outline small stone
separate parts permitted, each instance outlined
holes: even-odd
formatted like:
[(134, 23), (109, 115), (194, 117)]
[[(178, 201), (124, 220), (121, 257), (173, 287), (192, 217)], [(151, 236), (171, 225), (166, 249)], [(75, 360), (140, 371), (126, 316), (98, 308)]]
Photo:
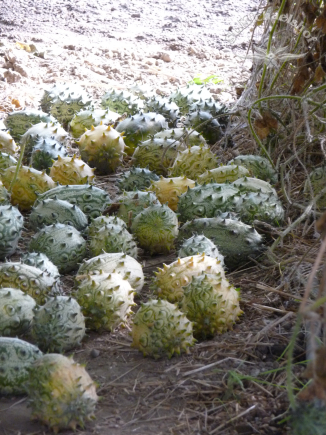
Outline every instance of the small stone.
[(162, 53), (160, 57), (164, 62), (171, 62), (171, 58), (169, 54), (167, 53)]
[(90, 357), (95, 359), (96, 358), (100, 355), (100, 351), (96, 349), (92, 349), (92, 351), (90, 353)]

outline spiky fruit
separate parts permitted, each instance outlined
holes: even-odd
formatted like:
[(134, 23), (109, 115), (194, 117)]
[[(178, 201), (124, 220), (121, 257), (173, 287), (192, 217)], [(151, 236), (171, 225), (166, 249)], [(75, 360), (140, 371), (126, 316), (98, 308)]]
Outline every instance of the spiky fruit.
[(36, 302), (32, 297), (18, 289), (7, 287), (0, 287), (0, 336), (18, 336), (28, 331), (34, 316), (33, 310), (36, 306)]
[(35, 267), (17, 262), (8, 262), (0, 264), (0, 287), (8, 287), (18, 289), (34, 298), (37, 303), (42, 305), (45, 301), (47, 297), (55, 296), (61, 293), (58, 279), (43, 271)]
[(72, 359), (59, 354), (48, 354), (39, 358), (30, 366), (29, 373), (29, 377), (25, 387), (29, 400), (29, 405), (32, 411), (32, 418), (37, 419), (48, 426), (56, 433), (60, 430), (69, 428), (75, 430), (77, 426), (84, 427), (85, 420), (90, 420), (94, 418), (94, 412), (98, 397), (96, 393), (96, 386), (92, 379), (83, 366), (77, 363)]
[(238, 213), (242, 221), (250, 225), (254, 220), (258, 220), (279, 226), (284, 219), (284, 210), (280, 201), (273, 193), (265, 194), (258, 192), (247, 192), (249, 193), (244, 193), (238, 198), (234, 198), (235, 208), (234, 206), (234, 211)]
[(31, 333), (32, 337), (41, 350), (48, 352), (63, 352), (78, 347), (85, 335), (85, 319), (80, 306), (75, 299), (69, 296), (57, 296), (54, 298), (50, 298), (43, 306), (36, 308)]
[(224, 263), (224, 258), (222, 254), (218, 250), (215, 244), (209, 239), (203, 235), (195, 235), (190, 238), (185, 240), (184, 240), (178, 252), (178, 257), (182, 258), (199, 254), (204, 254), (210, 257), (215, 258), (220, 262), (223, 267)]
[(191, 179), (197, 180), (200, 175), (206, 170), (216, 168), (217, 164), (217, 158), (215, 154), (213, 154), (209, 148), (205, 146), (194, 146), (183, 151), (180, 150), (176, 157), (174, 162), (169, 169), (169, 176), (175, 177), (178, 176), (186, 176)]
[(91, 105), (92, 101), (91, 99), (81, 87), (75, 84), (71, 85), (61, 84), (55, 84), (51, 89), (45, 90), (41, 102), (41, 109), (47, 111), (52, 115), (61, 123), (66, 125), (71, 121), (75, 114)]
[(10, 205), (0, 205), (0, 260), (3, 260), (8, 257), (15, 253), (20, 239), (23, 227), (24, 219), (23, 217), (17, 208)]
[(206, 141), (202, 135), (194, 129), (184, 127), (182, 128), (178, 128), (163, 130), (155, 134), (154, 137), (156, 139), (171, 139), (176, 140), (186, 147), (198, 146), (203, 145), (207, 145)]
[(139, 243), (140, 247), (152, 254), (157, 254), (168, 253), (173, 248), (173, 244), (178, 234), (178, 219), (176, 214), (166, 205), (152, 205), (141, 212), (134, 218), (131, 229)]
[(11, 185), (16, 171), (16, 166), (11, 166), (4, 170), (1, 176), (3, 183), (8, 190), (11, 188), (11, 204), (16, 205), (23, 211), (29, 211), (37, 198), (37, 195), (45, 192), (55, 187), (55, 183), (53, 179), (44, 172), (39, 171), (33, 168), (30, 168), (26, 166), (22, 166), (19, 168), (17, 177), (13, 185)]
[(126, 224), (123, 220), (116, 216), (100, 216), (97, 218), (92, 220), (90, 224), (87, 229), (88, 238), (89, 237), (94, 237), (100, 229), (106, 225), (117, 225), (125, 229), (127, 229), (127, 225)]
[(238, 188), (241, 193), (255, 192), (259, 193), (268, 194), (272, 194), (276, 197), (277, 197), (277, 193), (275, 189), (271, 186), (271, 184), (267, 182), (257, 178), (249, 177), (243, 177), (245, 178), (240, 178), (236, 180), (232, 183), (233, 185), (234, 186)]
[(174, 127), (176, 124), (180, 114), (179, 106), (169, 98), (165, 98), (156, 96), (147, 100), (145, 104), (147, 111), (163, 115), (168, 122), (169, 127)]
[(129, 171), (125, 172), (118, 180), (118, 186), (120, 191), (124, 191), (143, 190), (151, 186), (151, 180), (155, 181), (159, 180), (159, 176), (155, 173), (146, 168), (132, 167)]
[(148, 99), (157, 95), (155, 91), (153, 91), (151, 87), (149, 85), (137, 82), (131, 85), (127, 86), (127, 90), (132, 94), (136, 96), (142, 100), (147, 101)]
[(217, 275), (219, 277), (225, 277), (224, 269), (220, 261), (215, 258), (210, 257), (203, 254), (180, 258), (168, 265), (164, 264), (163, 269), (158, 269), (153, 280), (153, 287), (155, 292), (159, 298), (166, 299), (172, 303), (179, 302), (182, 300), (184, 293), (183, 287), (187, 286), (191, 281), (193, 277), (201, 275), (203, 272)]
[(111, 201), (110, 197), (106, 191), (92, 185), (68, 185), (66, 186), (58, 186), (38, 196), (38, 202), (48, 199), (55, 199), (55, 198), (68, 201), (72, 204), (76, 205), (82, 210), (84, 214), (91, 218), (95, 218), (101, 215), (105, 208), (110, 205)]
[(186, 115), (189, 111), (191, 105), (197, 101), (209, 99), (212, 96), (208, 89), (204, 86), (200, 86), (195, 84), (191, 85), (189, 83), (186, 87), (178, 88), (177, 91), (171, 94), (170, 97), (178, 106), (182, 115)]
[(27, 342), (17, 338), (4, 337), (0, 337), (0, 394), (24, 394), (25, 392), (24, 384), (28, 380), (29, 376), (28, 370), (30, 366), (34, 361), (42, 356), (42, 352), (35, 346)]
[(122, 227), (119, 225), (106, 224), (99, 229), (96, 234), (90, 236), (89, 241), (89, 250), (92, 256), (97, 256), (104, 252), (111, 253), (120, 253), (122, 252), (131, 256), (136, 259), (138, 250), (135, 242), (132, 235), (128, 231), (127, 229)]
[(8, 191), (0, 180), (0, 206), (7, 205), (11, 204), (10, 203), (10, 195)]
[(167, 203), (171, 210), (176, 211), (177, 209), (179, 197), (181, 194), (187, 191), (188, 187), (190, 188), (195, 187), (195, 181), (191, 180), (186, 177), (182, 177), (168, 178), (161, 177), (158, 181), (152, 181), (151, 186), (147, 190), (153, 191), (156, 195), (161, 204)]
[(133, 297), (134, 291), (127, 280), (122, 278), (118, 273), (101, 273), (98, 275), (88, 275), (78, 286), (75, 296), (82, 308), (83, 313), (86, 317), (86, 324), (88, 328), (95, 330), (104, 330), (111, 331), (123, 324), (131, 313), (131, 308), (134, 304)]
[(131, 335), (132, 335), (133, 341), (131, 346), (140, 350), (144, 356), (149, 356), (157, 359), (166, 356), (170, 359), (174, 354), (179, 355), (182, 353), (189, 353), (189, 347), (193, 346), (195, 342), (192, 329), (192, 324), (187, 318), (175, 305), (163, 300), (149, 300), (148, 302), (141, 305), (134, 318)]
[(9, 154), (1, 152), (0, 153), (0, 176), (5, 169), (11, 166), (13, 166), (17, 165), (17, 160)]
[(77, 273), (77, 280), (82, 280), (89, 275), (99, 274), (101, 271), (105, 273), (118, 273), (123, 279), (127, 279), (131, 286), (136, 292), (140, 292), (144, 284), (144, 276), (141, 264), (136, 260), (130, 256), (122, 253), (105, 253), (84, 261), (81, 265)]
[(145, 113), (141, 112), (137, 114), (127, 118), (120, 122), (118, 124), (116, 128), (117, 131), (124, 134), (125, 138), (125, 143), (128, 147), (126, 150), (127, 154), (131, 156), (141, 141), (144, 141), (149, 138), (149, 136), (154, 134), (168, 127), (167, 121), (165, 120), (164, 116), (153, 112)]
[(216, 245), (221, 253), (224, 257), (225, 264), (227, 268), (234, 269), (242, 266), (250, 261), (250, 258), (255, 258), (261, 254), (264, 248), (262, 236), (252, 227), (240, 221), (235, 219), (231, 216), (226, 217), (222, 216), (211, 218), (199, 218), (186, 223), (180, 228), (179, 239), (182, 240), (191, 236), (195, 233), (204, 235), (212, 240)]
[(31, 266), (35, 267), (51, 275), (53, 278), (58, 279), (60, 276), (57, 266), (54, 265), (45, 254), (39, 253), (25, 253), (21, 258), (21, 262), (30, 266)]
[[(306, 180), (304, 188), (304, 192), (306, 196), (311, 196), (311, 193), (314, 197), (325, 187), (326, 179), (326, 166), (325, 166), (314, 169), (309, 175), (309, 180)], [(326, 195), (324, 194), (317, 202), (317, 206), (320, 210), (326, 208)], [(312, 187), (312, 192), (311, 191)], [(310, 187), (311, 184), (311, 188)]]
[(15, 154), (18, 150), (18, 148), (14, 140), (11, 135), (7, 132), (0, 130), (0, 152), (3, 152), (10, 155), (15, 155)]
[(209, 112), (199, 111), (192, 112), (188, 114), (184, 122), (185, 126), (194, 128), (200, 132), (209, 144), (215, 144), (222, 137), (223, 133), (221, 126), (217, 120)]
[(113, 89), (103, 94), (101, 101), (101, 106), (104, 108), (108, 108), (113, 111), (121, 115), (125, 113), (128, 115), (133, 115), (143, 108), (143, 102), (136, 96), (126, 91), (117, 91)]
[(199, 339), (205, 339), (214, 335), (225, 332), (231, 328), (242, 312), (239, 306), (239, 295), (235, 288), (224, 278), (211, 274), (204, 274), (198, 276), (194, 276), (190, 284), (184, 288), (184, 296), (181, 302), (181, 310), (184, 312), (188, 319), (194, 322), (193, 328), (195, 337)]
[(74, 138), (78, 138), (84, 134), (86, 130), (90, 130), (92, 126), (96, 126), (102, 123), (105, 125), (112, 125), (120, 116), (119, 114), (108, 109), (92, 109), (87, 110), (83, 110), (75, 114), (69, 125), (71, 133)]
[(30, 109), (23, 109), (25, 110), (16, 111), (9, 113), (7, 117), (4, 121), (5, 126), (10, 129), (12, 137), (16, 140), (20, 140), (21, 136), (25, 134), (27, 130), (31, 128), (33, 125), (41, 123), (49, 123), (58, 122), (55, 118), (47, 113), (38, 110)]
[(30, 166), (38, 170), (48, 170), (52, 165), (54, 160), (57, 160), (59, 156), (62, 157), (67, 157), (67, 148), (60, 143), (54, 140), (47, 138), (39, 138), (36, 142), (32, 150), (31, 155), (29, 162)]
[(63, 129), (59, 123), (47, 123), (41, 122), (30, 127), (21, 138), (20, 141), (22, 147), (25, 146), (24, 153), (24, 159), (27, 160), (29, 159), (35, 146), (39, 145), (41, 139), (46, 139), (49, 141), (54, 141), (62, 145), (66, 144), (68, 136), (68, 133)]
[(181, 221), (185, 222), (192, 219), (202, 217), (214, 217), (218, 211), (226, 212), (227, 211), (232, 211), (234, 207), (234, 199), (239, 192), (237, 188), (229, 184), (210, 183), (205, 185), (198, 185), (180, 196), (177, 210)]
[(114, 172), (121, 163), (124, 153), (125, 145), (122, 134), (118, 133), (116, 130), (109, 126), (101, 124), (95, 127), (93, 126), (82, 135), (78, 143), (82, 159), (89, 163), (90, 167), (95, 167), (98, 173), (102, 175), (106, 175)]
[(197, 179), (199, 184), (210, 183), (210, 182), (221, 183), (232, 182), (242, 177), (249, 176), (250, 174), (248, 170), (244, 167), (239, 165), (224, 165), (210, 170), (209, 170), (200, 175)]
[(57, 199), (48, 199), (40, 202), (34, 207), (30, 215), (29, 224), (34, 231), (38, 230), (44, 226), (59, 223), (70, 225), (81, 231), (87, 227), (88, 223), (88, 219), (78, 206), (70, 204), (69, 202)]
[(120, 204), (118, 209), (117, 216), (120, 218), (129, 226), (130, 223), (137, 215), (139, 213), (151, 205), (157, 204), (158, 200), (156, 196), (153, 192), (131, 191), (129, 192), (124, 192), (116, 198), (116, 203)]
[(50, 170), (50, 175), (54, 181), (58, 182), (63, 185), (69, 185), (84, 184), (92, 182), (94, 178), (94, 170), (89, 166), (79, 157), (79, 158), (75, 155), (72, 157), (64, 157), (62, 158), (59, 156), (57, 161), (53, 163), (53, 164)]
[(256, 155), (239, 155), (229, 162), (229, 164), (233, 164), (240, 165), (245, 167), (256, 177), (265, 181), (267, 181), (273, 184), (277, 183), (278, 179), (278, 174), (272, 166), (270, 162), (266, 158)]
[(136, 149), (134, 153), (132, 158), (134, 165), (141, 167), (146, 167), (160, 175), (164, 175), (172, 164), (177, 156), (179, 150), (184, 148), (179, 142), (172, 139), (163, 139), (153, 138), (140, 143)]
[(78, 265), (86, 255), (86, 242), (78, 230), (71, 226), (59, 223), (44, 227), (33, 236), (29, 245), (29, 250), (33, 252), (44, 253), (57, 266), (60, 273), (64, 274), (76, 269)]
[(210, 98), (205, 100), (201, 99), (193, 104), (189, 107), (189, 112), (195, 112), (199, 111), (206, 112), (210, 113), (212, 116), (216, 117), (219, 124), (225, 127), (228, 121), (228, 112), (226, 106), (220, 102), (215, 100), (214, 98)]

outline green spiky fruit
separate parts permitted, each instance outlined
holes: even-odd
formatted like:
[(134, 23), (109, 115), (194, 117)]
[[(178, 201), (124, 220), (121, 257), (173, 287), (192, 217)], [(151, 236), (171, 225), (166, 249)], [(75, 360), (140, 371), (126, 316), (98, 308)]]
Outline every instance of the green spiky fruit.
[(277, 183), (278, 179), (278, 174), (272, 166), (268, 159), (260, 156), (254, 155), (239, 155), (229, 162), (229, 164), (233, 164), (240, 165), (245, 167), (256, 177), (265, 181), (267, 181), (273, 184)]
[(192, 324), (187, 318), (175, 305), (163, 300), (149, 300), (148, 302), (141, 305), (134, 318), (131, 335), (133, 339), (132, 347), (139, 349), (145, 356), (149, 356), (157, 359), (166, 356), (170, 359), (174, 354), (179, 355), (182, 353), (189, 353), (189, 347), (193, 346), (195, 342), (192, 330)]
[(18, 148), (12, 136), (7, 132), (0, 130), (0, 152), (2, 152), (11, 155), (15, 155), (15, 154), (18, 150)]
[(116, 215), (120, 218), (129, 226), (129, 224), (137, 215), (139, 213), (151, 205), (157, 204), (158, 200), (156, 196), (153, 192), (131, 191), (129, 192), (124, 192), (116, 198), (116, 201), (119, 205), (119, 209)]
[(35, 267), (51, 275), (53, 278), (58, 279), (60, 276), (57, 266), (54, 265), (45, 254), (39, 253), (25, 253), (21, 258), (21, 262), (30, 266), (31, 266)]
[(70, 225), (81, 231), (87, 227), (88, 223), (88, 219), (78, 206), (72, 204), (67, 201), (56, 199), (49, 199), (38, 202), (37, 204), (32, 210), (30, 215), (29, 224), (34, 231), (35, 231), (41, 228), (45, 225), (49, 225), (59, 223)]
[(31, 128), (33, 125), (41, 123), (54, 123), (58, 121), (55, 118), (47, 113), (38, 110), (30, 109), (23, 109), (25, 110), (16, 111), (9, 113), (7, 117), (4, 121), (5, 126), (10, 129), (11, 134), (15, 140), (20, 140), (21, 136), (25, 134), (27, 130)]
[(119, 225), (106, 224), (99, 229), (96, 234), (90, 236), (89, 241), (89, 250), (92, 256), (97, 256), (104, 252), (111, 253), (124, 253), (129, 255), (136, 259), (138, 251), (137, 246), (132, 235), (128, 231), (127, 229), (122, 227)]
[(189, 112), (201, 111), (210, 113), (212, 116), (217, 117), (217, 122), (224, 127), (227, 125), (228, 119), (228, 112), (226, 106), (220, 102), (215, 100), (214, 98), (210, 98), (205, 100), (200, 100), (192, 104), (189, 108)]
[(86, 130), (90, 130), (92, 126), (96, 126), (102, 123), (105, 125), (112, 125), (120, 116), (119, 114), (108, 109), (92, 109), (87, 110), (83, 110), (75, 114), (69, 125), (71, 133), (74, 138), (78, 138), (84, 134)]
[(277, 193), (275, 189), (271, 186), (271, 184), (267, 182), (257, 178), (249, 177), (243, 177), (245, 178), (240, 178), (236, 180), (232, 183), (233, 185), (234, 186), (238, 188), (241, 193), (255, 192), (259, 193), (268, 194), (272, 194), (276, 197), (277, 197)]
[(11, 185), (16, 171), (16, 166), (11, 166), (4, 170), (1, 176), (4, 185), (8, 190), (11, 187), (11, 204), (16, 205), (23, 211), (29, 211), (37, 198), (37, 195), (45, 192), (55, 187), (55, 183), (53, 179), (44, 172), (39, 171), (33, 168), (30, 168), (26, 166), (22, 166), (19, 168), (18, 175), (12, 186)]
[(208, 112), (198, 110), (188, 114), (184, 122), (185, 126), (194, 128), (200, 132), (209, 144), (215, 144), (222, 137), (223, 133), (222, 128), (217, 119), (216, 119)]
[(171, 139), (176, 140), (186, 147), (199, 146), (203, 145), (207, 145), (206, 141), (202, 135), (194, 129), (184, 127), (182, 128), (178, 128), (163, 130), (155, 134), (154, 137), (156, 139)]
[(114, 128), (101, 124), (95, 127), (93, 126), (82, 135), (78, 143), (82, 159), (86, 161), (91, 167), (95, 167), (98, 173), (102, 175), (106, 175), (114, 172), (121, 163), (124, 153), (125, 145), (122, 134), (118, 133)]
[(36, 306), (36, 302), (32, 297), (18, 289), (7, 287), (2, 287), (0, 290), (0, 336), (18, 336), (27, 332), (30, 326), (34, 316), (33, 310)]
[(104, 94), (101, 99), (101, 106), (104, 108), (108, 108), (113, 111), (121, 115), (125, 113), (128, 115), (133, 115), (143, 108), (143, 101), (136, 96), (132, 94), (127, 91), (117, 91), (113, 89)]
[(21, 138), (20, 141), (22, 147), (25, 146), (24, 153), (24, 158), (26, 162), (29, 158), (30, 159), (33, 149), (40, 144), (41, 139), (46, 139), (49, 141), (54, 141), (62, 145), (66, 144), (68, 137), (68, 133), (63, 129), (59, 123), (47, 123), (41, 122), (30, 127)]
[(1, 152), (0, 153), (0, 177), (4, 170), (11, 166), (15, 166), (18, 163), (16, 159), (9, 154)]
[(159, 176), (155, 173), (146, 168), (133, 167), (128, 171), (127, 171), (119, 178), (118, 182), (118, 186), (120, 191), (124, 191), (143, 190), (151, 186), (151, 180), (155, 181), (159, 180)]
[(134, 218), (131, 229), (135, 236), (141, 248), (153, 254), (169, 253), (173, 247), (173, 244), (178, 234), (178, 219), (176, 214), (166, 205), (152, 205), (141, 212)]
[(191, 179), (197, 180), (200, 175), (207, 170), (213, 169), (217, 167), (217, 158), (215, 154), (213, 154), (209, 148), (205, 146), (193, 146), (184, 151), (180, 150), (170, 168), (169, 169), (169, 176), (175, 177), (178, 176), (186, 176)]
[(249, 170), (244, 167), (239, 165), (225, 165), (217, 168), (212, 169), (205, 172), (198, 177), (198, 183), (202, 184), (211, 182), (220, 183), (232, 182), (242, 177), (250, 176)]
[(121, 253), (105, 253), (84, 261), (81, 265), (77, 273), (77, 277), (76, 279), (80, 281), (89, 275), (99, 274), (101, 271), (105, 273), (118, 273), (122, 278), (127, 280), (135, 291), (136, 292), (140, 292), (144, 284), (144, 275), (141, 264), (131, 256)]
[[(314, 197), (325, 187), (326, 179), (326, 166), (325, 166), (314, 169), (309, 175), (309, 180), (306, 180), (304, 188), (304, 192), (306, 196), (311, 196), (312, 193)], [(326, 208), (326, 193), (319, 198), (316, 205), (320, 210)], [(312, 191), (311, 193), (310, 185), (311, 185)]]
[(57, 278), (55, 278), (49, 274), (35, 267), (25, 264), (17, 262), (9, 262), (0, 264), (0, 287), (8, 287), (18, 289), (22, 291), (35, 299), (36, 302), (41, 305), (45, 302), (46, 298), (60, 294), (60, 284)]
[(172, 209), (170, 210), (176, 211), (177, 209), (179, 198), (181, 194), (186, 192), (188, 188), (192, 188), (195, 187), (195, 181), (191, 180), (186, 177), (182, 177), (166, 178), (162, 177), (157, 181), (152, 181), (151, 186), (147, 190), (153, 191), (156, 195), (161, 204), (166, 204)]
[(198, 276), (194, 276), (190, 284), (184, 288), (184, 296), (181, 302), (181, 310), (184, 312), (188, 319), (194, 322), (193, 328), (195, 337), (199, 339), (205, 339), (214, 335), (225, 332), (231, 328), (242, 312), (239, 306), (239, 295), (235, 288), (224, 278), (211, 274), (204, 274)]
[(85, 421), (94, 419), (94, 412), (98, 397), (96, 393), (96, 386), (92, 379), (83, 366), (77, 363), (72, 359), (59, 354), (48, 354), (39, 358), (30, 366), (28, 381), (25, 386), (29, 401), (29, 406), (32, 411), (32, 418), (39, 420), (50, 428), (56, 433), (62, 429), (70, 429), (75, 430), (77, 426), (84, 427)]
[(125, 229), (127, 229), (127, 225), (126, 224), (123, 220), (116, 216), (100, 216), (95, 219), (93, 219), (87, 229), (88, 238), (89, 237), (94, 237), (101, 228), (106, 225), (117, 225)]
[(95, 218), (101, 215), (105, 208), (111, 204), (111, 199), (107, 192), (99, 188), (92, 185), (86, 185), (75, 185), (57, 186), (38, 196), (38, 202), (48, 199), (55, 199), (55, 198), (68, 201), (72, 204), (76, 205), (82, 210), (84, 214), (91, 218)]
[(29, 377), (28, 369), (34, 361), (42, 356), (42, 352), (35, 346), (27, 342), (17, 338), (5, 337), (0, 337), (0, 394), (15, 394), (19, 395), (25, 393), (24, 383), (25, 384)]
[(171, 94), (170, 97), (178, 106), (182, 115), (186, 115), (188, 113), (190, 108), (193, 103), (203, 100), (210, 99), (212, 95), (209, 91), (205, 86), (201, 86), (194, 84), (188, 84), (186, 87), (178, 88), (177, 91)]
[(69, 296), (57, 296), (54, 298), (50, 298), (43, 306), (36, 308), (32, 327), (31, 334), (35, 342), (43, 351), (50, 352), (63, 352), (80, 346), (81, 342), (85, 335), (85, 319), (80, 306), (76, 300)]
[(75, 294), (77, 300), (81, 306), (86, 319), (86, 324), (88, 328), (95, 330), (103, 330), (112, 331), (127, 320), (127, 318), (131, 313), (131, 308), (134, 304), (133, 297), (134, 291), (127, 280), (122, 278), (122, 276), (116, 273), (101, 273), (98, 275), (89, 275), (81, 281)]
[(237, 188), (229, 184), (210, 183), (205, 185), (198, 185), (195, 187), (190, 189), (185, 193), (180, 196), (177, 210), (181, 221), (184, 222), (195, 218), (206, 217), (214, 217), (218, 211), (225, 212), (234, 210), (234, 199), (239, 193)]
[(44, 227), (33, 236), (29, 245), (29, 250), (32, 252), (44, 253), (57, 266), (60, 273), (65, 274), (77, 268), (78, 265), (86, 255), (86, 242), (78, 230), (71, 226), (59, 223)]
[(165, 139), (153, 138), (140, 143), (134, 153), (132, 158), (134, 166), (146, 167), (160, 175), (165, 175), (168, 168), (172, 165), (176, 158), (179, 150), (185, 149), (179, 142), (172, 139)]
[(168, 122), (169, 127), (173, 128), (176, 124), (180, 114), (179, 106), (169, 98), (165, 98), (156, 96), (147, 100), (145, 104), (147, 111), (157, 113), (163, 115)]
[(181, 258), (202, 254), (204, 253), (205, 255), (210, 257), (215, 258), (220, 261), (222, 266), (224, 265), (224, 258), (222, 254), (218, 250), (215, 244), (209, 239), (203, 235), (195, 235), (190, 238), (185, 240), (184, 240), (178, 252), (178, 257)]
[(258, 192), (250, 192), (244, 193), (238, 198), (234, 198), (235, 208), (234, 206), (234, 211), (238, 213), (242, 221), (250, 225), (254, 220), (258, 220), (279, 226), (284, 221), (284, 210), (280, 201), (273, 193), (265, 194)]
[(151, 87), (149, 85), (138, 82), (136, 82), (131, 85), (127, 87), (127, 90), (134, 95), (143, 100), (146, 101), (150, 98), (151, 98), (157, 95), (155, 91), (153, 91)]
[(10, 195), (8, 191), (3, 184), (1, 180), (0, 181), (0, 206), (5, 205), (9, 205), (10, 203)]
[(191, 281), (193, 277), (201, 275), (203, 272), (213, 274), (224, 278), (225, 276), (224, 270), (221, 262), (214, 258), (207, 256), (203, 254), (180, 258), (168, 265), (164, 264), (162, 269), (158, 269), (153, 280), (153, 288), (158, 297), (167, 300), (172, 303), (179, 302), (182, 300), (184, 293), (183, 287), (187, 286)]
[(125, 143), (128, 147), (126, 150), (127, 154), (131, 156), (134, 152), (139, 143), (148, 139), (150, 135), (153, 135), (158, 132), (168, 127), (167, 121), (165, 120), (164, 116), (153, 112), (145, 113), (141, 112), (137, 114), (127, 118), (120, 122), (118, 124), (116, 128), (117, 131), (124, 134), (125, 138)]
[(54, 181), (58, 182), (63, 185), (69, 185), (84, 184), (92, 182), (95, 176), (94, 174), (94, 170), (89, 166), (79, 157), (79, 158), (75, 155), (72, 157), (62, 157), (58, 156), (58, 160), (54, 162), (50, 170), (50, 175)]
[(57, 160), (59, 156), (62, 157), (67, 157), (67, 149), (65, 146), (58, 142), (48, 138), (40, 138), (36, 142), (32, 150), (29, 162), (30, 166), (38, 170), (48, 170), (52, 165), (54, 160)]
[(41, 100), (41, 109), (47, 111), (52, 115), (61, 123), (66, 125), (71, 121), (75, 114), (91, 105), (92, 101), (91, 99), (81, 87), (76, 84), (71, 85), (61, 84), (55, 84), (51, 89), (45, 90)]
[(252, 227), (240, 221), (235, 219), (231, 216), (219, 216), (212, 218), (203, 218), (195, 219), (190, 222), (185, 223), (180, 229), (179, 237), (181, 241), (191, 236), (195, 233), (204, 235), (212, 240), (216, 245), (221, 253), (224, 257), (226, 267), (230, 269), (234, 269), (242, 266), (250, 261), (250, 258), (255, 258), (261, 254), (264, 248), (262, 236)]
[(14, 254), (17, 248), (22, 232), (24, 222), (24, 218), (17, 208), (10, 205), (0, 205), (0, 260), (7, 258)]

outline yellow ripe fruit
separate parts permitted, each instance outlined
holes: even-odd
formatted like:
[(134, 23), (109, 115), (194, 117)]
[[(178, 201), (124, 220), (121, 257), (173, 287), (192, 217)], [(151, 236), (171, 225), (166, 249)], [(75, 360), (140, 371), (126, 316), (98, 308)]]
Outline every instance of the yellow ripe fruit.
[(195, 187), (195, 181), (191, 180), (184, 176), (184, 177), (165, 178), (162, 176), (159, 181), (151, 181), (151, 186), (147, 190), (153, 191), (155, 193), (161, 204), (167, 204), (173, 211), (177, 210), (178, 201), (181, 194), (186, 192), (188, 188), (192, 188)]
[(50, 170), (50, 175), (54, 181), (56, 181), (63, 185), (73, 185), (84, 184), (92, 182), (94, 178), (94, 170), (89, 166), (82, 160), (74, 155), (73, 157), (58, 157), (58, 160), (54, 162)]

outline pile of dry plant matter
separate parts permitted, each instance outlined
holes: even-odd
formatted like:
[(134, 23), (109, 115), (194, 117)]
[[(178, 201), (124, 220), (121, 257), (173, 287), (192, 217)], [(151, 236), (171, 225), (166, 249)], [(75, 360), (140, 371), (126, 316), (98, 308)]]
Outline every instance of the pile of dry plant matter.
[[(326, 82), (326, 1), (303, 1), (275, 0), (270, 2), (256, 22), (254, 32), (264, 32), (259, 44), (251, 43), (247, 54), (253, 61), (251, 77), (234, 108), (229, 132), (240, 153), (258, 152), (267, 157), (280, 174), (279, 187), (287, 212), (286, 225), (282, 228), (261, 228), (273, 241), (268, 249), (265, 262), (259, 265), (266, 273), (279, 271), (278, 277), (274, 276), (275, 290), (295, 294), (301, 302), (297, 317), (296, 327), (288, 348), (288, 391), (292, 412), (291, 422), (294, 434), (325, 434), (326, 385), (325, 380), (325, 305), (326, 273), (324, 268), (326, 247), (325, 230), (325, 216), (321, 213), (325, 209), (326, 179), (326, 151), (325, 146), (326, 100), (325, 96)], [(304, 331), (306, 358), (310, 363), (305, 373), (312, 381), (307, 388), (297, 384), (297, 389), (302, 390), (295, 398), (294, 389), (292, 351), (300, 331)]]

